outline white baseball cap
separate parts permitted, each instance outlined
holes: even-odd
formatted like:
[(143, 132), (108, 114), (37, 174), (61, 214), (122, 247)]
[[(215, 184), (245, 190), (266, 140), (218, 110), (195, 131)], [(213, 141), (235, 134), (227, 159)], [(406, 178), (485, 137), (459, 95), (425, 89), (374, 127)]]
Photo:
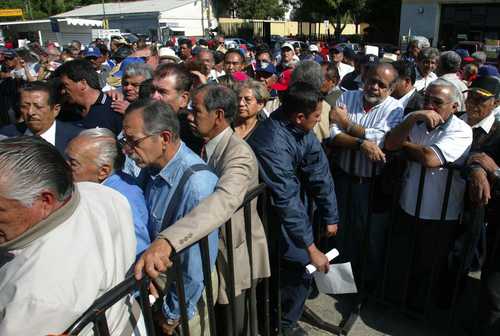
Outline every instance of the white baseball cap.
[(314, 52), (319, 52), (319, 49), (317, 45), (313, 44), (309, 46), (309, 51)]
[(160, 59), (171, 59), (175, 61), (177, 64), (180, 60), (180, 59), (176, 54), (174, 50), (168, 47), (164, 47), (159, 49), (158, 55)]

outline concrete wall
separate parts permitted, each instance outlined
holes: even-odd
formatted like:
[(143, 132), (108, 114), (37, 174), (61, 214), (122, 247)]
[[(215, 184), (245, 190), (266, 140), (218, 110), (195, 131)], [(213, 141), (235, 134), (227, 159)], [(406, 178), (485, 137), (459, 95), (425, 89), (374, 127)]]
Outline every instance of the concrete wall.
[[(172, 25), (180, 29), (183, 28), (186, 36), (200, 36), (204, 35), (202, 28), (202, 14), (201, 1), (196, 1), (196, 2), (164, 12), (160, 13), (160, 23), (167, 23), (167, 25)], [(215, 27), (216, 23), (213, 17), (213, 10), (208, 11), (208, 8), (204, 8), (203, 17), (203, 24), (205, 29)], [(207, 19), (208, 13), (210, 11), (211, 23), (211, 27)]]
[(400, 32), (400, 36), (406, 35), (410, 32), (413, 35), (424, 36), (432, 40), (434, 47), (437, 43), (439, 29), (440, 5), (437, 3), (403, 3), (401, 9)]

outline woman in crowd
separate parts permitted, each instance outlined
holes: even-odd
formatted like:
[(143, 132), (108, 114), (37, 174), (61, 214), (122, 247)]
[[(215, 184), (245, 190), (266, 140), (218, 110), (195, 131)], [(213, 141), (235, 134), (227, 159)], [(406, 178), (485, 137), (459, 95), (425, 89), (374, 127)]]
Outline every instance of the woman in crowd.
[(253, 80), (248, 80), (241, 83), (238, 88), (239, 106), (238, 104), (239, 112), (234, 122), (233, 126), (236, 134), (244, 140), (248, 141), (254, 131), (257, 127), (260, 121), (266, 118), (266, 114), (264, 113), (263, 109), (269, 97), (269, 92), (263, 83)]

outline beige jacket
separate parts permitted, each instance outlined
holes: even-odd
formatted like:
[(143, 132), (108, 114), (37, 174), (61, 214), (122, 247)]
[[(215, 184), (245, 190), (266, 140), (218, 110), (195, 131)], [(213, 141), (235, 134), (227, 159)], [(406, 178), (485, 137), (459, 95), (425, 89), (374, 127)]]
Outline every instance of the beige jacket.
[[(220, 178), (213, 194), (205, 199), (187, 215), (160, 233), (159, 237), (168, 239), (176, 251), (184, 249), (202, 238), (217, 228), (221, 227), (219, 244), (219, 254), (217, 260), (217, 267), (219, 274), (219, 288), (218, 303), (228, 304), (228, 299), (226, 290), (227, 258), (225, 224), (230, 218), (232, 223), (234, 267), (235, 271), (235, 294), (239, 295), (241, 291), (251, 287), (249, 258), (245, 232), (243, 210), (234, 213), (242, 203), (247, 192), (258, 185), (258, 166), (256, 158), (253, 152), (246, 142), (237, 136), (230, 129), (224, 136), (218, 144), (208, 164)], [(267, 243), (264, 230), (256, 208), (256, 200), (252, 204), (252, 244), (253, 266), (253, 279), (265, 278), (270, 276), (270, 270)]]

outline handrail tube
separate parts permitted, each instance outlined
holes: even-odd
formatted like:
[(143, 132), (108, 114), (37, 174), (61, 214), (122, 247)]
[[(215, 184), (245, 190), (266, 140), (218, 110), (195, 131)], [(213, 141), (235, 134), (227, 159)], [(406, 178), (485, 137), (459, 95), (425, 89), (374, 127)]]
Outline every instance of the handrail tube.
[(184, 282), (182, 271), (179, 267), (180, 263), (180, 259), (178, 253), (174, 257), (174, 264), (173, 269), (174, 267), (173, 273), (175, 273), (176, 286), (177, 290), (177, 294), (179, 299), (179, 303), (181, 315), (181, 329), (183, 333), (183, 336), (190, 336), (189, 323), (189, 319), (187, 309)]
[(214, 307), (213, 289), (213, 285), (211, 275), (210, 259), (209, 250), (208, 236), (201, 239), (199, 244), (202, 262), (202, 266), (204, 278), (205, 290), (207, 300), (206, 304), (209, 320), (209, 328), (211, 336), (216, 336), (216, 323)]
[(228, 299), (230, 308), (231, 316), (232, 332), (233, 336), (237, 336), (237, 330), (236, 332), (237, 325), (236, 323), (237, 319), (235, 305), (235, 292), (234, 269), (233, 242), (232, 237), (232, 222), (230, 218), (225, 225), (226, 236), (227, 252), (229, 273), (227, 279), (228, 285)]

